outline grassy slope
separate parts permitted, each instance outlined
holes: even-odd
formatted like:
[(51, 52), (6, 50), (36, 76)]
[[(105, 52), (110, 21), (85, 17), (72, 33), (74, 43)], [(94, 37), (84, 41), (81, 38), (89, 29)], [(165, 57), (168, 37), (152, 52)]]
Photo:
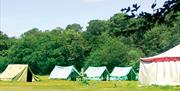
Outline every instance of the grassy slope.
[(0, 81), (0, 91), (96, 91), (94, 90), (99, 91), (180, 91), (180, 86), (173, 87), (167, 86), (162, 87), (158, 86), (139, 86), (139, 83), (136, 81), (91, 81), (87, 82), (89, 83), (88, 85), (84, 84), (81, 83), (83, 82), (77, 81), (73, 81), (55, 80), (50, 80), (46, 79), (49, 77), (45, 76), (40, 76), (41, 80), (40, 82), (8, 82)]

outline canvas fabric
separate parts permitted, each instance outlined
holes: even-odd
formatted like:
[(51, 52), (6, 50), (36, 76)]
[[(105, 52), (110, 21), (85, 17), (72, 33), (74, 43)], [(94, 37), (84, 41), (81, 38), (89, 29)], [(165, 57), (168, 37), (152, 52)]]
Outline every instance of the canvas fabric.
[(88, 67), (88, 68), (85, 72), (86, 75), (89, 80), (105, 80), (103, 79), (109, 80), (109, 75), (110, 75), (106, 67), (104, 66), (100, 67)]
[(141, 84), (148, 85), (154, 85), (152, 84), (157, 85), (180, 85), (180, 61), (177, 61), (173, 62), (175, 61), (165, 62), (145, 62), (141, 61), (140, 63), (139, 80)]
[(146, 58), (141, 58), (140, 65), (139, 76), (139, 80), (141, 84), (146, 85), (154, 85), (152, 84), (159, 85), (180, 85), (180, 44), (168, 50), (167, 51), (155, 56)]
[(28, 65), (24, 64), (12, 64), (8, 65), (4, 72), (0, 75), (0, 80), (9, 81), (27, 81), (27, 79), (28, 69), (30, 72), (31, 75), (32, 73), (32, 81), (36, 81), (39, 80), (32, 72)]
[[(136, 74), (132, 67), (115, 67), (111, 73), (110, 76), (110, 80), (135, 80), (136, 78)], [(129, 78), (127, 77), (130, 76)]]
[(70, 75), (74, 73), (76, 75), (80, 75), (78, 71), (73, 67), (75, 66), (55, 66), (55, 67), (50, 74), (49, 79), (67, 79), (72, 76)]

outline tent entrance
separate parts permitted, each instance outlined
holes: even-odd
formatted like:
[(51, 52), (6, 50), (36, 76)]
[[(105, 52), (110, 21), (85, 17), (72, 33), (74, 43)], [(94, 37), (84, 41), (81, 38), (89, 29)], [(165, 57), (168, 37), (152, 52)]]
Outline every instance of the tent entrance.
[(28, 68), (27, 78), (27, 82), (32, 82), (32, 74), (30, 70)]
[(73, 72), (69, 75), (69, 79), (73, 81), (77, 81), (76, 80), (77, 73)]
[(102, 76), (103, 79), (101, 80), (105, 81), (108, 80), (108, 73), (109, 72), (105, 71)]

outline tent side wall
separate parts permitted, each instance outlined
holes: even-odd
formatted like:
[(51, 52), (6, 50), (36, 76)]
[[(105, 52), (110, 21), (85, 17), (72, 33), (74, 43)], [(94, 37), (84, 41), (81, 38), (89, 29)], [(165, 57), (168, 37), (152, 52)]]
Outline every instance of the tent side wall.
[(156, 64), (155, 64), (152, 62), (146, 62), (140, 61), (139, 77), (139, 79), (140, 83), (144, 85), (148, 85), (155, 84), (156, 80), (156, 72), (157, 74), (156, 69), (157, 69), (156, 66), (157, 68)]
[(140, 63), (139, 78), (140, 83), (144, 85), (154, 85), (152, 84), (159, 85), (180, 85), (180, 61), (176, 61), (164, 62), (145, 62), (141, 61)]
[(154, 56), (145, 58), (139, 58), (141, 59), (140, 63), (139, 78), (140, 83), (144, 85), (153, 85), (151, 84), (160, 85), (180, 85), (180, 44), (178, 44), (178, 45), (164, 52)]

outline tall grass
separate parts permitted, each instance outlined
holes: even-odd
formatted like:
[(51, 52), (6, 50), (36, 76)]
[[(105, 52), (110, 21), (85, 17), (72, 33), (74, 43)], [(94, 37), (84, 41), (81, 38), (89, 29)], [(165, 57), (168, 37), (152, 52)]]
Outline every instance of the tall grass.
[(47, 76), (39, 76), (41, 80), (42, 81), (36, 82), (19, 82), (11, 81), (13, 82), (0, 81), (0, 91), (180, 91), (180, 86), (173, 86), (175, 87), (169, 86), (140, 86), (138, 82), (139, 81), (89, 81), (88, 84), (83, 84), (82, 82), (78, 81), (74, 81), (56, 80), (49, 80)]

